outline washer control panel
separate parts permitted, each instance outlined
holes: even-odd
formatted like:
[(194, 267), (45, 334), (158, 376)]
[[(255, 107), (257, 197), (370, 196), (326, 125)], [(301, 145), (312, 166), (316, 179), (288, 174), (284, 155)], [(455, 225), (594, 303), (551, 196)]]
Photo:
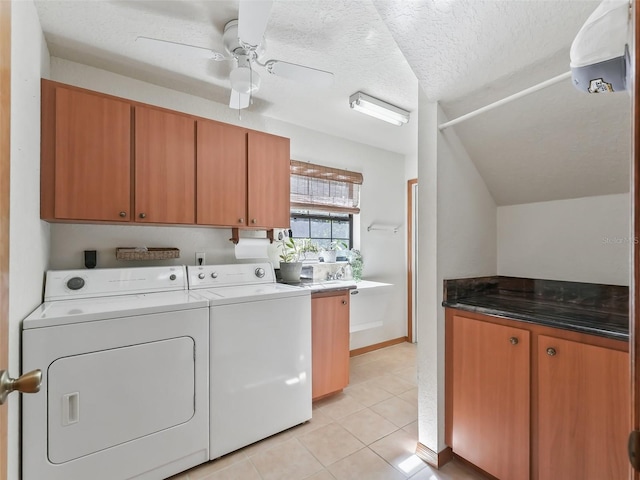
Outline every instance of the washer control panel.
[(187, 290), (187, 283), (186, 268), (182, 266), (162, 267), (116, 268), (73, 270), (51, 270), (46, 273), (45, 288), (45, 301), (68, 299), (98, 297), (182, 290)]
[(275, 272), (271, 263), (266, 262), (264, 263), (240, 264), (218, 265), (194, 266), (187, 266), (189, 289), (219, 287), (243, 285), (251, 285), (269, 283), (275, 283)]

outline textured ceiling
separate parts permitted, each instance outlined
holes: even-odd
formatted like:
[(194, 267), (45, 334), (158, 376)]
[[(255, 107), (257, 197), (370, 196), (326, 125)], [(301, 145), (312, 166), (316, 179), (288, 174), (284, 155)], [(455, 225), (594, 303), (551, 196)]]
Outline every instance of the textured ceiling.
[[(375, 5), (418, 78), (421, 86), (430, 99), (439, 101), (448, 117), (452, 119), (563, 73), (569, 71), (569, 48), (576, 34), (600, 1), (550, 0), (512, 1), (452, 0), (411, 2), (374, 0)], [(629, 188), (630, 131), (630, 98), (625, 92), (604, 96), (582, 94), (573, 88), (568, 79), (560, 83), (451, 127), (461, 139), (498, 205), (504, 205), (627, 192)]]
[[(300, 0), (275, 0), (266, 31), (266, 51), (263, 60), (274, 58), (334, 72), (335, 84), (329, 89), (315, 88), (270, 75), (263, 69), (257, 69), (263, 81), (250, 110), (267, 116), (408, 155), (416, 150), (417, 121), (401, 127), (384, 123), (351, 110), (348, 105), (349, 95), (360, 90), (411, 111), (415, 110), (417, 102), (417, 80), (370, 1)], [(210, 48), (224, 53), (222, 30), (228, 21), (237, 18), (238, 1), (106, 1), (102, 0), (84, 1), (45, 0), (36, 2), (45, 37), (52, 55), (200, 96), (225, 104), (229, 102), (230, 87), (228, 75), (233, 65), (232, 61), (217, 62), (178, 54), (163, 48), (152, 48), (135, 42), (136, 36), (146, 36)]]
[[(411, 156), (417, 147), (417, 81), (431, 100), (439, 101), (450, 119), (569, 70), (569, 47), (577, 31), (600, 1), (552, 0), (275, 0), (266, 32), (266, 59), (274, 58), (335, 72), (335, 84), (329, 89), (315, 89), (259, 71), (263, 81), (251, 109), (264, 115)], [(629, 98), (625, 93), (607, 96), (587, 96), (573, 90), (568, 80), (451, 128), (458, 134), (498, 204), (503, 205), (629, 191)], [(192, 44), (223, 51), (222, 30), (226, 22), (237, 17), (238, 1), (116, 1), (96, 0), (74, 1), (46, 0), (36, 2), (46, 40), (53, 55), (228, 104), (230, 63), (181, 56), (164, 49), (148, 49), (133, 40), (139, 35)], [(411, 111), (414, 116), (407, 126), (394, 127), (348, 109), (348, 96), (359, 89)]]

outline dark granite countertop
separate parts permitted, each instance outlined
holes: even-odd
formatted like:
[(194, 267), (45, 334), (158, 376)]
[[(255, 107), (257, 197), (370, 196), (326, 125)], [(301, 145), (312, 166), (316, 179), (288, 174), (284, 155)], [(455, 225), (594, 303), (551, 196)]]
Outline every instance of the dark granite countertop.
[(494, 276), (468, 279), (445, 280), (443, 306), (483, 314), (499, 316), (526, 322), (601, 336), (618, 340), (629, 341), (628, 312), (628, 287), (618, 286)]

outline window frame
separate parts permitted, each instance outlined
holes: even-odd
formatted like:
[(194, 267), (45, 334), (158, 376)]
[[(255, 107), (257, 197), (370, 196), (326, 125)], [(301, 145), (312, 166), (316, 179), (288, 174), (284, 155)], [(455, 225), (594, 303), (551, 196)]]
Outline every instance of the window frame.
[[(320, 238), (308, 236), (309, 237), (292, 237), (295, 238), (309, 238), (313, 241), (318, 242), (318, 240), (327, 240), (332, 241), (337, 240), (344, 241), (344, 238), (334, 238), (333, 233), (333, 220), (342, 221), (348, 221), (349, 229), (348, 250), (353, 249), (353, 234), (354, 228), (353, 224), (354, 217), (353, 213), (321, 211), (310, 211), (311, 213), (301, 213), (292, 211), (290, 214), (290, 219), (306, 219), (311, 220), (315, 219), (320, 220), (329, 220), (331, 223), (331, 236), (329, 239), (325, 238)], [(331, 216), (332, 213), (341, 216)], [(309, 227), (309, 233), (311, 236), (311, 230)]]

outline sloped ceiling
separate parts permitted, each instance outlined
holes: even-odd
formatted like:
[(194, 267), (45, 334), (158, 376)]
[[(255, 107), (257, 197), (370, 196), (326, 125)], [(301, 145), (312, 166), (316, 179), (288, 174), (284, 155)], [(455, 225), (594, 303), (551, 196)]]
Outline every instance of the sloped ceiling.
[[(436, 2), (394, 2), (375, 0), (375, 5), (419, 80), (421, 87), (430, 99), (439, 101), (447, 116), (452, 119), (568, 71), (570, 45), (581, 26), (600, 1), (507, 1), (456, 0)], [(452, 127), (461, 139), (498, 205), (504, 205), (627, 192), (629, 188), (630, 142), (630, 97), (624, 92), (607, 95), (586, 95), (575, 90), (567, 80), (478, 116)]]
[[(266, 32), (266, 56), (335, 72), (335, 84), (329, 89), (316, 89), (259, 71), (263, 82), (250, 109), (261, 114), (413, 157), (417, 146), (417, 82), (431, 100), (438, 101), (451, 119), (569, 70), (569, 46), (581, 25), (600, 2), (565, 0), (275, 0)], [(630, 146), (630, 98), (624, 93), (600, 96), (580, 94), (566, 81), (452, 127), (461, 139), (499, 206), (503, 205), (624, 192), (628, 191)], [(45, 37), (53, 55), (228, 104), (230, 61), (216, 62), (144, 47), (134, 40), (140, 35), (196, 45), (223, 51), (222, 32), (226, 22), (237, 17), (238, 0), (200, 1), (94, 0), (88, 1), (44, 0), (36, 2)], [(394, 127), (350, 110), (347, 97), (360, 90), (411, 111), (413, 117), (407, 126)]]

